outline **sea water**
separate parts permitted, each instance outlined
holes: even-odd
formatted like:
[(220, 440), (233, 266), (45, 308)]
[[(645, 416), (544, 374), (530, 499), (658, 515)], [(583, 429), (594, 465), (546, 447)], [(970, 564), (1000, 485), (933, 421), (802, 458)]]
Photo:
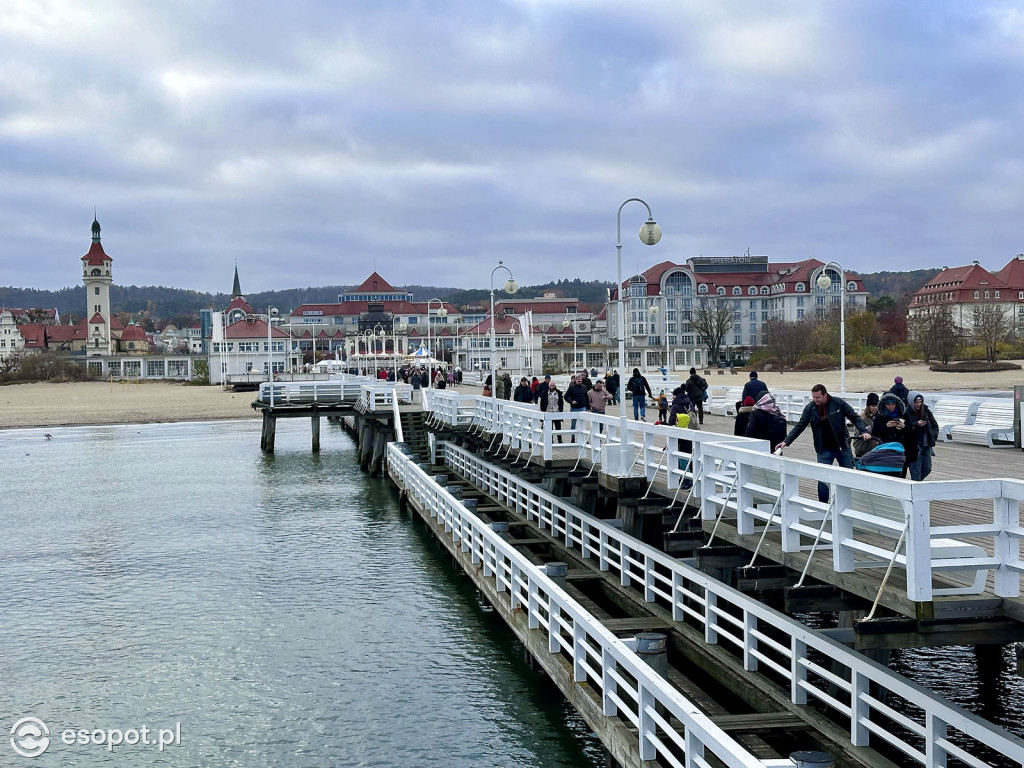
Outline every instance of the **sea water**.
[(470, 584), (459, 577), (430, 535), (399, 511), (392, 487), (359, 471), (353, 442), (336, 426), (325, 426), (320, 455), (310, 453), (309, 423), (279, 420), (275, 455), (259, 452), (259, 421), (0, 430), (0, 532), (0, 766), (218, 766), (297, 768), (337, 766), (596, 766), (604, 763), (600, 743), (542, 675), (529, 670), (508, 628), (480, 605)]

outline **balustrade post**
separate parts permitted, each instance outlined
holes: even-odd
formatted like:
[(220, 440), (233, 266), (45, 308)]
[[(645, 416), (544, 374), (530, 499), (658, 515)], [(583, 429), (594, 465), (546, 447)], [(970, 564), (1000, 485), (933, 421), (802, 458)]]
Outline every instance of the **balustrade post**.
[(791, 683), (790, 697), (793, 704), (803, 706), (807, 704), (807, 693), (805, 687), (807, 676), (807, 669), (803, 661), (807, 656), (807, 644), (793, 635), (791, 639), (790, 679)]
[(929, 602), (932, 598), (931, 545), (930, 532), (930, 509), (928, 500), (919, 501), (911, 499), (902, 501), (909, 521), (906, 540), (906, 559), (907, 593), (910, 600), (917, 602)]
[(994, 539), (994, 554), (1000, 564), (994, 571), (994, 591), (997, 597), (1020, 597), (1020, 574), (1009, 567), (1020, 565), (1018, 541), (1007, 533), (1019, 527), (1019, 501), (1007, 497), (1006, 488), (1002, 488), (1000, 497), (993, 500), (995, 523), (999, 530)]
[(851, 742), (854, 746), (868, 746), (870, 739), (870, 731), (863, 723), (870, 718), (870, 707), (863, 699), (869, 694), (870, 686), (870, 681), (868, 677), (860, 673), (855, 669), (851, 669), (851, 695), (850, 732)]
[(751, 479), (751, 468), (737, 458), (736, 463), (736, 499), (737, 533), (741, 535), (751, 535), (755, 533), (754, 524), (754, 518), (745, 510), (752, 505), (753, 497), (752, 493), (745, 487)]
[(799, 521), (801, 507), (789, 500), (799, 492), (799, 477), (785, 470), (786, 460), (783, 459), (780, 471), (780, 498), (778, 506), (781, 522), (781, 544), (783, 552), (799, 552), (801, 534), (792, 528)]

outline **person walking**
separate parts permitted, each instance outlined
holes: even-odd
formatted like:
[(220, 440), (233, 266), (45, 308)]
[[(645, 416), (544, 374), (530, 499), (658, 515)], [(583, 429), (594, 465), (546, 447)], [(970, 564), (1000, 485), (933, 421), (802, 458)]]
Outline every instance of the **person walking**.
[[(544, 388), (539, 401), (540, 412), (549, 413), (559, 413), (563, 411), (564, 403), (564, 399), (562, 394), (558, 389), (557, 384), (547, 376), (548, 385)], [(563, 443), (561, 432), (563, 420), (553, 420), (552, 423), (553, 430), (555, 430), (558, 443)]]
[(496, 399), (507, 399), (506, 385), (503, 374), (497, 373), (494, 378), (494, 391)]
[(533, 394), (530, 386), (529, 381), (526, 377), (522, 377), (519, 384), (515, 389), (513, 396), (513, 400), (516, 402), (527, 403), (533, 403)]
[(887, 392), (880, 399), (880, 404), (873, 423), (871, 434), (881, 443), (896, 442), (902, 444), (904, 449), (904, 463), (899, 476), (905, 479), (910, 465), (918, 460), (919, 455), (916, 422), (902, 399), (892, 392)]
[[(805, 406), (799, 419), (782, 443), (782, 448), (791, 445), (807, 427), (811, 426), (814, 448), (818, 463), (829, 465), (836, 461), (841, 467), (854, 468), (852, 453), (846, 439), (845, 420), (855, 424), (863, 439), (867, 439), (871, 436), (861, 418), (847, 402), (841, 398), (830, 395), (823, 384), (817, 384), (811, 389), (812, 401)], [(829, 486), (825, 483), (818, 481), (818, 499), (824, 503), (829, 501)]]
[(909, 393), (908, 389), (904, 384), (903, 376), (896, 376), (894, 379), (894, 384), (888, 391), (902, 400), (904, 408), (909, 407)]
[(513, 383), (510, 375), (507, 371), (500, 376), (504, 384), (503, 388), (499, 392), (499, 396), (506, 400), (511, 398), (513, 387)]
[(767, 440), (772, 451), (785, 441), (787, 429), (786, 419), (771, 392), (765, 392), (754, 405), (750, 414), (744, 434), (747, 437)]
[(734, 425), (734, 436), (745, 436), (750, 417), (754, 409), (755, 401), (753, 397), (746, 395), (741, 403), (737, 403), (737, 413)]
[(613, 370), (608, 377), (607, 384), (608, 393), (612, 395), (612, 404), (619, 404), (620, 402), (621, 380), (617, 370)]
[(909, 471), (912, 480), (923, 481), (932, 471), (932, 459), (938, 436), (938, 424), (931, 410), (924, 402), (923, 394), (911, 391), (910, 396), (912, 404), (910, 410), (907, 415), (914, 424), (917, 436), (918, 456), (917, 460), (909, 464)]
[[(571, 413), (586, 411), (588, 404), (587, 390), (582, 382), (582, 378), (580, 374), (576, 374), (572, 376), (570, 384), (565, 391), (564, 400), (569, 403)], [(577, 419), (573, 418), (570, 424), (570, 430), (575, 432)]]
[(750, 371), (748, 381), (744, 386), (741, 396), (741, 400), (745, 400), (749, 396), (755, 403), (765, 393), (768, 391), (767, 385), (763, 382), (759, 380), (757, 371)]
[(658, 412), (658, 419), (662, 424), (667, 423), (668, 419), (669, 401), (668, 397), (666, 395), (665, 390), (661, 389), (657, 398)]
[[(681, 386), (673, 390), (673, 397), (668, 417), (668, 423), (674, 426), (692, 429), (699, 429), (693, 405), (689, 398), (685, 387)], [(677, 438), (677, 452), (692, 455), (693, 446), (691, 440)], [(678, 468), (685, 471), (689, 465), (689, 458), (678, 458)], [(687, 489), (692, 486), (692, 481), (689, 477), (683, 479), (683, 488)]]
[(641, 375), (639, 368), (634, 368), (632, 377), (628, 381), (626, 385), (626, 391), (629, 392), (633, 399), (634, 420), (646, 421), (646, 403), (645, 394), (653, 398), (653, 393), (646, 378)]
[[(589, 409), (591, 412), (599, 415), (605, 415), (607, 404), (613, 399), (605, 388), (605, 384), (602, 379), (598, 379), (593, 388), (587, 394)], [(599, 423), (599, 432), (603, 433), (604, 424)]]
[(691, 367), (689, 371), (690, 375), (684, 385), (691, 404), (695, 406), (700, 424), (704, 424), (704, 415), (703, 404), (705, 400), (708, 387), (708, 383), (704, 378), (697, 374), (695, 367)]

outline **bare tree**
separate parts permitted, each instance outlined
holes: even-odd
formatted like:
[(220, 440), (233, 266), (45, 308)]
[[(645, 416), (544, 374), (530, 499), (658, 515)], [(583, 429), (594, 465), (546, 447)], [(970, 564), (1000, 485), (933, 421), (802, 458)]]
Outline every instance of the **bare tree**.
[(793, 368), (808, 348), (817, 323), (812, 320), (806, 319), (790, 323), (780, 319), (771, 319), (764, 325), (764, 336), (765, 344), (772, 355), (778, 359), (783, 369), (787, 367)]
[(689, 321), (692, 328), (702, 339), (709, 352), (708, 362), (717, 362), (720, 350), (727, 335), (737, 320), (737, 311), (730, 300), (720, 300), (716, 297), (700, 299), (698, 307), (692, 310)]
[(972, 313), (973, 333), (976, 344), (985, 347), (986, 360), (993, 362), (997, 360), (997, 344), (1007, 340), (1011, 330), (1011, 325), (1007, 317), (1007, 313), (1001, 304), (984, 304), (974, 308)]
[(937, 358), (943, 363), (949, 362), (961, 340), (961, 334), (960, 330), (954, 321), (953, 311), (951, 305), (938, 305), (930, 308), (928, 312), (913, 319), (911, 323), (911, 330), (914, 338), (920, 345), (926, 358)]

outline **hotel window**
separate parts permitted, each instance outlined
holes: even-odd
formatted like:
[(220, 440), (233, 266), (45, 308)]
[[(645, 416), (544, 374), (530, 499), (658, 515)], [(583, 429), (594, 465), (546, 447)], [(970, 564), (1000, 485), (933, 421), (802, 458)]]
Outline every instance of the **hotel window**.
[(806, 291), (806, 287), (804, 283), (800, 282), (797, 282), (795, 288), (796, 292), (801, 293)]
[(726, 291), (724, 287), (719, 287), (717, 290), (717, 294), (720, 296), (724, 296), (726, 293)]
[(753, 286), (752, 286), (748, 288), (748, 295), (757, 295), (757, 288)]
[(732, 293), (735, 297), (736, 296), (742, 295), (742, 289), (737, 286), (733, 288)]
[(707, 285), (705, 284), (700, 284), (698, 287), (698, 293), (704, 294), (707, 293)]
[(973, 297), (976, 299), (979, 299), (980, 297), (980, 291), (976, 291), (978, 290), (974, 291)]

